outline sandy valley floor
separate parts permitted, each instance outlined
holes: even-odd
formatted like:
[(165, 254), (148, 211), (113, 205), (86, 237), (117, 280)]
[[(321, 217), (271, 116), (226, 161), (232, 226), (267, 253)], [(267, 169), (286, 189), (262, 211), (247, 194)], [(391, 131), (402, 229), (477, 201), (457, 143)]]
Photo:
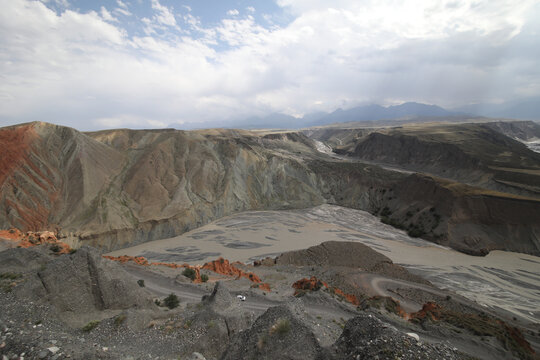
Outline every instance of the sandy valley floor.
[(152, 261), (200, 264), (221, 257), (246, 262), (266, 256), (273, 256), (285, 251), (306, 248), (328, 240), (356, 241), (361, 242), (386, 255), (394, 261), (423, 276), (439, 287), (453, 290), (486, 306), (504, 309), (534, 322), (540, 322), (540, 258), (523, 254), (499, 251), (494, 251), (485, 257), (474, 257), (419, 239), (410, 238), (404, 232), (380, 223), (379, 219), (366, 212), (329, 205), (324, 205), (309, 209), (288, 211), (252, 211), (229, 216), (177, 237), (147, 243), (109, 253), (114, 256), (124, 255), (143, 256)]

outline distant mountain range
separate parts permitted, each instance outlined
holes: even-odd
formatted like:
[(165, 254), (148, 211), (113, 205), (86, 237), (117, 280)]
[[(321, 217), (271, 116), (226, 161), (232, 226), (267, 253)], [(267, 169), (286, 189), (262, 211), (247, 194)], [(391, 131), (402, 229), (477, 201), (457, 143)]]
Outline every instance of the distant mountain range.
[(508, 102), (500, 104), (476, 104), (460, 107), (452, 110), (480, 116), (504, 118), (527, 120), (540, 120), (540, 98), (533, 98), (525, 100)]
[[(204, 123), (205, 128), (217, 127), (253, 129), (273, 128), (294, 129), (338, 123), (402, 119), (426, 117), (479, 116), (527, 120), (540, 120), (540, 97), (519, 102), (511, 102), (503, 104), (474, 104), (448, 110), (436, 105), (430, 105), (413, 102), (408, 102), (398, 105), (385, 107), (377, 104), (360, 106), (345, 110), (340, 108), (330, 113), (320, 112), (307, 114), (300, 118), (280, 113), (274, 113), (260, 117), (254, 116), (239, 120), (232, 120), (228, 122)], [(182, 128), (187, 129), (199, 128), (201, 124), (187, 124)]]

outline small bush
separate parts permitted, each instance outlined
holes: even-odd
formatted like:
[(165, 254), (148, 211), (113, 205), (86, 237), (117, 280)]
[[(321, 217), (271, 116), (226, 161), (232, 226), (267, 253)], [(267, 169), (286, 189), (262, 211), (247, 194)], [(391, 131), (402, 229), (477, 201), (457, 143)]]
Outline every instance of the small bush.
[(124, 314), (119, 314), (114, 320), (114, 324), (117, 326), (119, 326), (124, 323), (126, 319), (126, 315)]
[(137, 282), (137, 284), (141, 287), (145, 287), (145, 283), (143, 279), (139, 279)]
[(96, 328), (99, 325), (100, 321), (92, 321), (88, 323), (82, 328), (82, 331), (87, 332), (89, 332)]
[(1, 273), (0, 275), (0, 279), (14, 280), (22, 277), (22, 275), (20, 274), (15, 273), (11, 273), (7, 272), (9, 273)]
[(77, 251), (77, 249), (71, 248), (69, 252), (69, 254), (75, 254)]
[(266, 345), (268, 341), (268, 336), (265, 334), (258, 338), (257, 347), (260, 350), (262, 350)]
[(51, 244), (50, 250), (55, 253), (58, 253), (62, 250), (61, 246), (57, 244), (53, 244), (52, 246)]
[(201, 281), (203, 282), (207, 282), (209, 279), (208, 275), (204, 274), (202, 274), (201, 277)]
[(282, 319), (278, 319), (276, 323), (272, 326), (270, 333), (273, 334), (275, 333), (279, 335), (284, 335), (288, 333), (291, 329), (290, 322), (289, 320), (285, 318), (280, 318)]
[(192, 281), (195, 280), (196, 276), (196, 271), (193, 269), (189, 268), (185, 268), (181, 275), (183, 275), (191, 279)]
[(154, 302), (157, 306), (161, 306), (161, 303), (159, 299), (155, 299)]
[(180, 302), (176, 294), (171, 293), (170, 295), (165, 298), (163, 302), (164, 302), (165, 306), (166, 306), (170, 309), (172, 309), (178, 307)]

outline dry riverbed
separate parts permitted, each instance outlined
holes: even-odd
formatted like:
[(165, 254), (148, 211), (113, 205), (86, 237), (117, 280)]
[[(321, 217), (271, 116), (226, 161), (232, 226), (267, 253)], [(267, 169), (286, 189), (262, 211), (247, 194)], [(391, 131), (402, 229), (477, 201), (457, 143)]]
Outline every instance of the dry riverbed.
[(274, 256), (286, 251), (301, 249), (331, 240), (356, 241), (363, 243), (391, 258), (393, 262), (405, 266), (409, 271), (423, 276), (440, 288), (449, 289), (489, 307), (508, 311), (520, 317), (536, 323), (540, 323), (540, 258), (524, 254), (498, 251), (494, 251), (485, 257), (474, 257), (419, 239), (410, 238), (404, 232), (384, 224), (367, 212), (330, 205), (323, 205), (314, 208), (290, 211), (250, 211), (229, 216), (177, 237), (155, 241), (112, 252), (106, 255), (118, 255), (143, 256), (152, 261), (199, 264), (215, 259), (220, 256), (233, 260), (248, 262), (268, 256)]

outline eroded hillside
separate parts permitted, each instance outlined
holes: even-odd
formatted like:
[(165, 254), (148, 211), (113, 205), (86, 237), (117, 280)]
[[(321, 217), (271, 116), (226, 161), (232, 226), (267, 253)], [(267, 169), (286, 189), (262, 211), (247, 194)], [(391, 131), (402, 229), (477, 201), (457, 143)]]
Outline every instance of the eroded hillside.
[[(482, 254), (494, 249), (501, 249), (539, 254), (539, 221), (534, 216), (540, 207), (540, 201), (487, 191), (426, 176), (411, 175), (348, 159), (336, 158), (318, 151), (314, 142), (303, 134), (291, 132), (254, 132), (234, 130), (207, 130), (187, 132), (169, 129), (161, 130), (113, 130), (82, 134), (74, 129), (43, 123), (33, 123), (0, 129), (1, 148), (10, 149), (1, 160), (3, 170), (0, 185), (0, 228), (16, 227), (23, 231), (48, 229), (57, 231), (60, 238), (73, 247), (87, 244), (110, 250), (177, 235), (229, 214), (246, 210), (303, 208), (328, 203), (369, 211), (413, 234), (475, 254)], [(455, 162), (466, 168), (467, 163), (460, 158)], [(522, 161), (537, 161), (532, 157)]]

